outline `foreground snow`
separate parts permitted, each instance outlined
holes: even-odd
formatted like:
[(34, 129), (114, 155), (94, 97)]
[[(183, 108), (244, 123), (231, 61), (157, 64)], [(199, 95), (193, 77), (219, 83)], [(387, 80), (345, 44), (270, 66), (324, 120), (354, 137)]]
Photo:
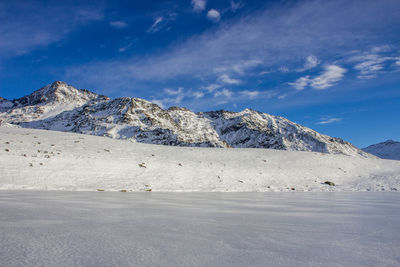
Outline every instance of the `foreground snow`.
[(189, 193), (138, 193), (124, 194), (116, 192), (64, 192), (0, 191), (0, 261), (3, 266), (235, 266), (400, 266), (399, 198), (397, 193), (273, 193)]
[[(307, 152), (283, 151), (263, 149), (231, 149), (176, 147), (144, 144), (87, 135), (8, 127), (0, 127), (0, 189), (10, 189), (115, 191), (119, 190), (134, 191), (216, 191), (224, 192), (253, 191), (361, 191), (400, 190), (400, 162), (396, 161), (355, 157)], [(325, 181), (335, 182), (336, 186), (324, 185)]]

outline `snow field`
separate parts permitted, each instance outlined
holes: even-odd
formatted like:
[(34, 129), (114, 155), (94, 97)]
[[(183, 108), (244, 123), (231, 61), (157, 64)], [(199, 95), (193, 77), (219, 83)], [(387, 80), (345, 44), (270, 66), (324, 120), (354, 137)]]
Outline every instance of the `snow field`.
[[(339, 155), (324, 154), (311, 152), (286, 151), (263, 149), (232, 149), (210, 148), (178, 147), (145, 144), (87, 135), (10, 127), (0, 127), (0, 189), (62, 190), (79, 191), (142, 191), (191, 192), (195, 191), (210, 192), (257, 192), (280, 191), (396, 191), (400, 189), (400, 162), (391, 160), (371, 159)], [(335, 182), (335, 186), (324, 185), (325, 181)]]

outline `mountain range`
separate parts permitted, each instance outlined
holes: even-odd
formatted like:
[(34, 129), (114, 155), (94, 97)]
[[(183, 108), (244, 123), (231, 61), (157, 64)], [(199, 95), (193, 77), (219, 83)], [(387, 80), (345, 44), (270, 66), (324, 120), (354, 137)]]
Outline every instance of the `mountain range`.
[(125, 97), (112, 99), (106, 96), (97, 94), (84, 89), (77, 89), (63, 82), (57, 81), (23, 97), (11, 101), (0, 97), (0, 122), (18, 125), (22, 127), (69, 132), (111, 137), (117, 139), (127, 139), (138, 142), (163, 145), (230, 148), (263, 148), (284, 150), (307, 151), (374, 158), (374, 156), (341, 139), (321, 134), (309, 128), (290, 121), (285, 118), (247, 109), (240, 112), (233, 112), (222, 110), (206, 112), (193, 112), (183, 107), (171, 107), (167, 109), (163, 109), (156, 104), (142, 99)]

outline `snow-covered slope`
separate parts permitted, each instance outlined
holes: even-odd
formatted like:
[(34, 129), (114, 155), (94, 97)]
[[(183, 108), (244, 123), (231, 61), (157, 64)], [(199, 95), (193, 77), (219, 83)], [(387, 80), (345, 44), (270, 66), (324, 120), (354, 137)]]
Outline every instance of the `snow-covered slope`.
[(13, 101), (14, 106), (0, 113), (0, 120), (9, 123), (18, 124), (23, 127), (63, 131), (105, 136), (118, 139), (129, 139), (139, 142), (157, 144), (181, 146), (254, 148), (269, 148), (283, 150), (309, 151), (367, 157), (375, 157), (358, 149), (351, 144), (340, 139), (320, 134), (313, 130), (290, 121), (282, 117), (274, 116), (248, 109), (238, 112), (219, 111), (195, 113), (185, 108), (174, 107), (164, 110), (157, 105), (142, 99), (128, 97), (113, 99), (91, 93), (85, 90), (78, 90), (61, 82), (56, 82), (51, 85), (45, 87), (28, 96)]
[(391, 140), (387, 140), (387, 141), (372, 145), (369, 146), (365, 148), (363, 148), (363, 151), (374, 155), (380, 158), (386, 159), (399, 160), (400, 160), (400, 142), (395, 141)]
[[(137, 191), (214, 191), (222, 192), (267, 191), (393, 191), (400, 190), (400, 162), (396, 161), (297, 151), (283, 151), (268, 149), (230, 149), (163, 146), (137, 143), (126, 140), (115, 140), (110, 138), (70, 133), (11, 127), (0, 127), (0, 189), (77, 190), (99, 190), (114, 191), (118, 190)], [(326, 181), (334, 182), (336, 186), (326, 185)]]
[(109, 99), (104, 96), (98, 95), (87, 90), (79, 90), (63, 82), (57, 81), (36, 91), (31, 94), (18, 99), (12, 100), (0, 99), (0, 120), (3, 122), (18, 124), (22, 122), (26, 122), (45, 119), (59, 114), (64, 111), (71, 110), (90, 102), (99, 102), (107, 100)]

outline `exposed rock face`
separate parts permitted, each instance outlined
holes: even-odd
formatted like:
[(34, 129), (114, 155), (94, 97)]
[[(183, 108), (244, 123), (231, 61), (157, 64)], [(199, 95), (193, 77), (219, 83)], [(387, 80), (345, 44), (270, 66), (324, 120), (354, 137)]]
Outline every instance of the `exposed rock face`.
[(363, 148), (363, 151), (374, 155), (380, 158), (386, 159), (399, 160), (400, 160), (400, 142), (395, 141), (391, 140), (387, 140), (387, 141), (372, 145), (369, 146), (365, 148)]
[(79, 90), (62, 82), (55, 82), (36, 91), (30, 95), (12, 101), (0, 100), (11, 102), (12, 106), (3, 105), (0, 115), (0, 120), (6, 123), (18, 124), (23, 127), (75, 132), (87, 134), (106, 136), (119, 139), (130, 139), (139, 142), (179, 146), (262, 148), (289, 150), (310, 151), (368, 157), (374, 157), (358, 149), (351, 144), (340, 139), (320, 134), (313, 130), (290, 121), (282, 117), (274, 116), (248, 109), (239, 112), (217, 111), (195, 113), (185, 108), (174, 107), (164, 110), (157, 105), (142, 99), (128, 97), (113, 99), (84, 90)]

